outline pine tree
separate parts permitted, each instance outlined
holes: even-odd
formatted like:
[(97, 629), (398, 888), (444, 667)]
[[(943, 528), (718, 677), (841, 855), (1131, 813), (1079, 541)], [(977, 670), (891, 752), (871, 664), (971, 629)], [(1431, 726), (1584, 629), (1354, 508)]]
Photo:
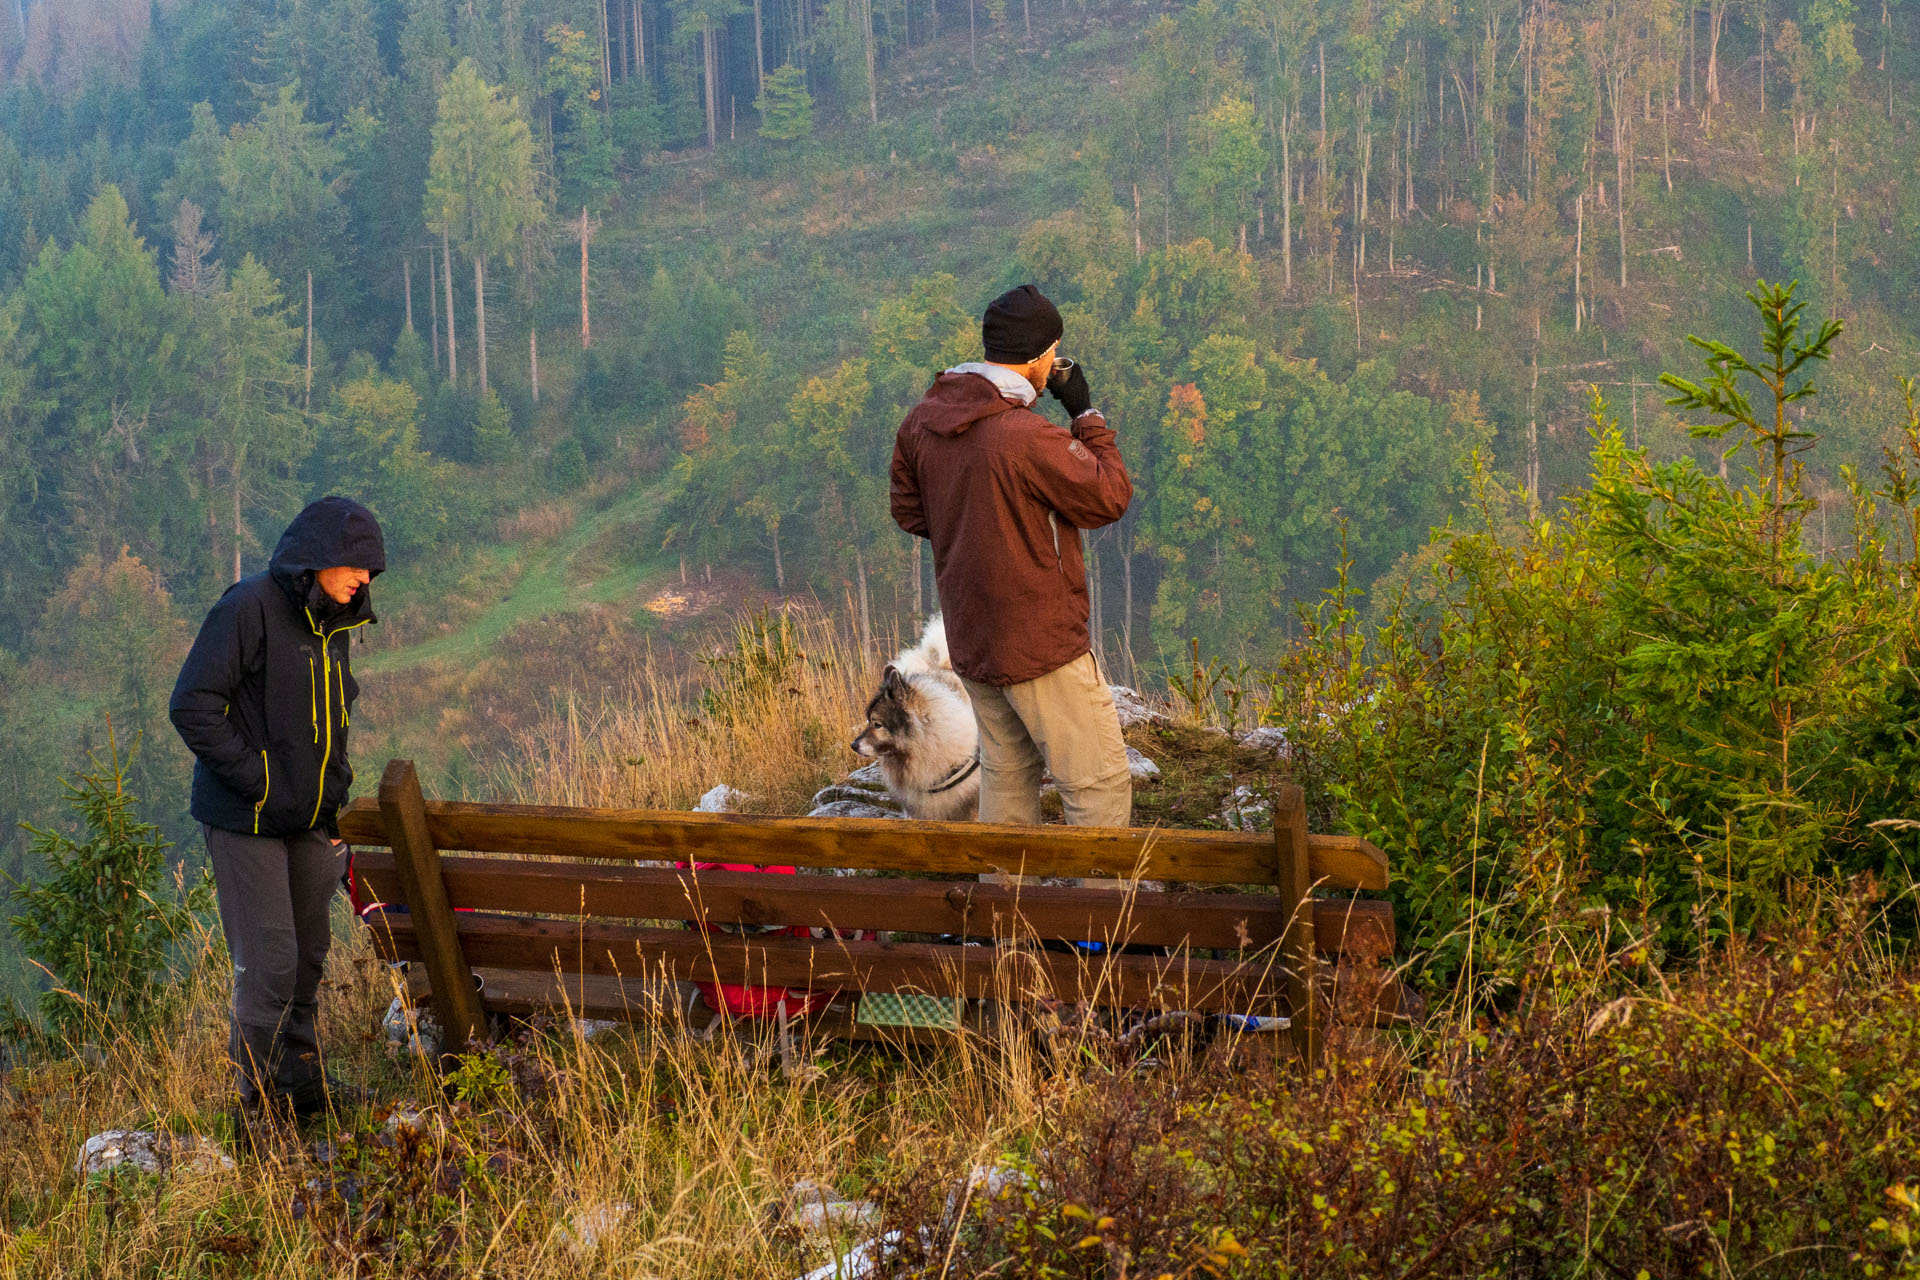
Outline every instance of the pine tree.
[(106, 755), (90, 754), (90, 768), (75, 782), (64, 782), (69, 806), (84, 828), (82, 840), (51, 828), (27, 827), (34, 839), (31, 855), (47, 872), (33, 885), (16, 885), (11, 899), (23, 908), (10, 922), (14, 934), (30, 956), (44, 966), (58, 985), (42, 998), (42, 1011), (54, 1027), (69, 1035), (90, 1038), (119, 1030), (148, 1028), (171, 1006), (162, 976), (171, 966), (174, 947), (192, 929), (192, 914), (211, 906), (211, 891), (204, 879), (181, 892), (166, 888), (169, 841), (139, 815), (139, 799), (127, 788), (126, 767), (138, 751), (138, 740), (123, 759), (110, 723)]
[(426, 196), (426, 221), (431, 230), (449, 235), (473, 262), (479, 384), (483, 398), (488, 388), (485, 295), (487, 261), (494, 255), (511, 261), (525, 226), (542, 218), (544, 211), (537, 191), (531, 131), (520, 113), (518, 99), (503, 99), (496, 88), (484, 82), (471, 59), (463, 59), (448, 79), (440, 96)]
[(810, 136), (813, 130), (812, 97), (807, 87), (805, 72), (791, 64), (786, 64), (767, 75), (754, 105), (762, 117), (759, 133), (763, 137), (777, 141), (795, 141)]

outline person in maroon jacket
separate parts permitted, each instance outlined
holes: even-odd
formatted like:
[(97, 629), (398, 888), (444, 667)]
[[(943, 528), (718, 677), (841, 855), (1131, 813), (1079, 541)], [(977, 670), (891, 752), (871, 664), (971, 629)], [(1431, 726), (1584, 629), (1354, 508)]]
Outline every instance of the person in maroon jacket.
[[(995, 298), (983, 315), (984, 360), (943, 371), (898, 429), (891, 469), (891, 515), (907, 533), (930, 539), (952, 663), (968, 690), (979, 729), (982, 778), (981, 821), (1038, 824), (1042, 772), (1052, 772), (1071, 825), (1114, 827), (1131, 825), (1131, 775), (1111, 692), (1092, 654), (1090, 608), (1079, 533), (1118, 521), (1131, 503), (1131, 483), (1107, 420), (1093, 408), (1084, 368), (1055, 361), (1064, 326), (1058, 310), (1031, 284)], [(1043, 387), (1061, 404), (1072, 425), (1064, 429), (1033, 410)]]

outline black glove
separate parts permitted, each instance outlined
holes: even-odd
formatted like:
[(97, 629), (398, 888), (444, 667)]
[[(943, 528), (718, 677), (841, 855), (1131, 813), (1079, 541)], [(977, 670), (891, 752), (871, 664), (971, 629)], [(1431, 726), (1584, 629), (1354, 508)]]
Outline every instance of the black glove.
[(1051, 395), (1060, 402), (1070, 418), (1075, 418), (1091, 409), (1091, 395), (1083, 366), (1076, 362), (1069, 371), (1056, 371), (1050, 375), (1047, 386)]

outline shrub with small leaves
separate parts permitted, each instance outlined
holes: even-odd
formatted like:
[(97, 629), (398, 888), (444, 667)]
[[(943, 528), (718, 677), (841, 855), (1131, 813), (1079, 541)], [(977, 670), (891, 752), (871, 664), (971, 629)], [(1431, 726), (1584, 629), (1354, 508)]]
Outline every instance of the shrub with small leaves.
[(211, 907), (211, 887), (203, 877), (189, 887), (182, 878), (168, 886), (169, 845), (156, 826), (139, 818), (139, 800), (127, 789), (125, 771), (139, 740), (123, 758), (110, 727), (106, 755), (94, 754), (78, 781), (63, 781), (69, 806), (79, 821), (79, 837), (53, 828), (26, 827), (33, 837), (32, 858), (48, 871), (40, 881), (15, 885), (11, 899), (23, 909), (9, 923), (26, 952), (58, 984), (42, 996), (41, 1011), (53, 1027), (69, 1035), (88, 1039), (111, 1028), (139, 1030), (151, 1026), (169, 1008), (164, 977), (171, 969), (178, 941), (191, 930), (193, 913)]

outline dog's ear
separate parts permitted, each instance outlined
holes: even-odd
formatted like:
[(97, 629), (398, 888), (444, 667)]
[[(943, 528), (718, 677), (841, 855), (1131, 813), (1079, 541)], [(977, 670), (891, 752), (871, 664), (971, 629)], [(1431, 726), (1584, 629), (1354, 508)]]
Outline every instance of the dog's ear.
[(892, 664), (888, 664), (883, 673), (882, 692), (891, 697), (897, 697), (904, 689), (906, 682), (905, 678), (896, 666)]

